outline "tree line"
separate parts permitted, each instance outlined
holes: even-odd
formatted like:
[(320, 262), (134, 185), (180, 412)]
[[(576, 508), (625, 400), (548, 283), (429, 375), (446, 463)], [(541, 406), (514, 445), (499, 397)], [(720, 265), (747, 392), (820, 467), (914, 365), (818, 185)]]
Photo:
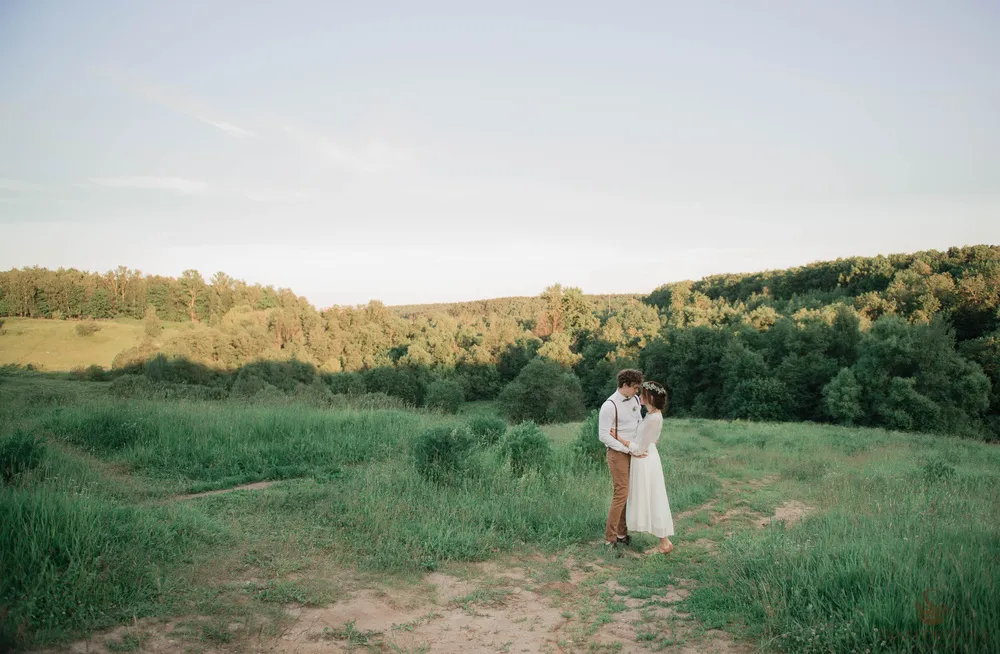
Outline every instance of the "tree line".
[[(289, 290), (250, 285), (218, 272), (207, 282), (194, 270), (176, 278), (145, 276), (122, 266), (103, 275), (72, 270), (21, 269), (0, 273), (0, 315), (59, 319), (128, 317), (145, 319), (147, 339), (116, 357), (113, 369), (138, 371), (155, 356), (199, 365), (232, 387), (242, 374), (241, 388), (279, 386), (282, 372), (261, 373), (261, 360), (305, 367), (332, 393), (378, 390), (418, 405), (426, 403), (428, 388), (435, 403), (452, 406), (456, 400), (498, 399), (513, 417), (551, 420), (579, 417), (613, 391), (613, 372), (634, 365), (668, 385), (674, 415), (761, 420), (805, 420), (961, 433), (1000, 438), (1000, 246), (981, 245), (907, 254), (851, 258), (774, 271), (716, 276), (662, 285), (647, 295), (593, 296), (554, 284), (537, 296), (449, 304), (388, 307), (379, 302), (319, 310)], [(189, 323), (182, 329), (160, 330), (159, 320)]]

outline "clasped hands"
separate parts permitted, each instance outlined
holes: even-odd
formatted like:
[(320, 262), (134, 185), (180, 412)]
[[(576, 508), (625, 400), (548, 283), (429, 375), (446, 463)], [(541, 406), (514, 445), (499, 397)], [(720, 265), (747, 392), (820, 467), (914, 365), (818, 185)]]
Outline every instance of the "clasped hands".
[[(610, 434), (627, 448), (630, 446), (630, 442), (619, 437), (616, 428), (610, 428)], [(644, 453), (642, 454), (632, 454), (630, 455), (636, 458), (645, 458), (649, 453)]]

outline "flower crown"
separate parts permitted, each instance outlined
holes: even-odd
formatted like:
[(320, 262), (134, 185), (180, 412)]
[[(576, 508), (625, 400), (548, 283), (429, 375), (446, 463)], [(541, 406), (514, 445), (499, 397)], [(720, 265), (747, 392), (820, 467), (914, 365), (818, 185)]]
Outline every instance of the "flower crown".
[(666, 395), (666, 391), (663, 386), (656, 382), (651, 381), (647, 381), (642, 383), (642, 389), (655, 394), (660, 395)]

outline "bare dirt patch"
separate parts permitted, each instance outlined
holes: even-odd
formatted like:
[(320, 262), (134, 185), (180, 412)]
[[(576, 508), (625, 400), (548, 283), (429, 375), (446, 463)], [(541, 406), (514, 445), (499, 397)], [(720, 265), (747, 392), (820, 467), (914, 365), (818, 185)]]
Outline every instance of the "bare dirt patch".
[[(695, 582), (679, 578), (652, 597), (638, 599), (611, 577), (621, 569), (600, 559), (588, 560), (533, 557), (515, 562), (472, 564), (453, 574), (433, 571), (418, 581), (391, 587), (355, 589), (331, 605), (321, 607), (285, 606), (278, 621), (228, 622), (203, 616), (171, 621), (142, 620), (53, 652), (98, 653), (121, 651), (123, 645), (133, 644), (132, 650), (162, 654), (186, 651), (315, 653), (324, 652), (440, 652), (446, 654), (468, 654), (474, 652), (565, 652), (596, 651), (643, 652), (653, 649), (670, 652), (749, 652), (748, 648), (733, 643), (728, 633), (702, 630), (689, 613), (679, 609)], [(669, 638), (668, 642), (649, 642), (649, 633)], [(561, 580), (549, 578), (564, 565)], [(608, 610), (609, 599), (620, 608)]]
[(797, 522), (815, 510), (815, 508), (800, 502), (793, 500), (784, 503), (776, 508), (774, 515), (757, 520), (758, 527), (763, 528), (772, 522), (781, 521), (789, 526)]

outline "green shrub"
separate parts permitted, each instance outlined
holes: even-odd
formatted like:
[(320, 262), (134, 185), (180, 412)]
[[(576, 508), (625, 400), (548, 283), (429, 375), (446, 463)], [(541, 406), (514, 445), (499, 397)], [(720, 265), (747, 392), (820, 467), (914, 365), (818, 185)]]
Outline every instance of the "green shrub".
[(294, 394), (295, 399), (300, 401), (310, 406), (318, 408), (325, 408), (330, 407), (333, 401), (333, 394), (327, 385), (317, 378), (310, 384), (297, 384)]
[(462, 387), (466, 401), (489, 400), (495, 399), (502, 389), (502, 384), (497, 367), (492, 364), (457, 364), (455, 370), (455, 377)]
[(325, 376), (326, 382), (333, 394), (338, 395), (359, 395), (364, 394), (367, 390), (363, 376), (359, 373), (353, 372), (345, 372)]
[(17, 430), (12, 434), (0, 440), (0, 476), (4, 485), (11, 485), (17, 476), (40, 465), (45, 455), (46, 449), (44, 439), (39, 439), (21, 430)]
[(445, 413), (455, 414), (464, 401), (464, 393), (461, 385), (455, 381), (447, 380), (437, 380), (428, 385), (425, 396), (425, 403), (428, 408), (439, 410)]
[(823, 404), (826, 414), (836, 421), (849, 426), (864, 414), (860, 401), (862, 393), (862, 389), (850, 368), (842, 368), (839, 372), (822, 390)]
[(240, 370), (230, 390), (230, 397), (234, 399), (249, 399), (254, 397), (269, 388), (275, 388), (261, 377), (248, 368), (245, 367)]
[(505, 387), (499, 398), (499, 404), (510, 421), (515, 422), (530, 420), (540, 424), (559, 422), (567, 422), (582, 419), (586, 413), (580, 381), (573, 373), (558, 363), (541, 359), (535, 359), (526, 365), (512, 382)]
[(100, 325), (94, 321), (85, 321), (77, 324), (75, 328), (77, 335), (84, 337), (89, 336), (101, 330)]
[(347, 409), (351, 407), (350, 402), (350, 396), (343, 394), (331, 394), (329, 408), (334, 409)]
[(553, 452), (548, 439), (537, 425), (531, 421), (526, 421), (511, 428), (507, 433), (503, 442), (504, 453), (509, 457), (511, 468), (515, 475), (521, 476), (533, 469), (543, 473), (547, 472), (551, 469), (553, 461)]
[(925, 482), (931, 483), (950, 480), (956, 476), (956, 469), (948, 463), (942, 460), (927, 461), (921, 468)]
[(413, 444), (411, 451), (417, 470), (424, 478), (437, 483), (456, 483), (462, 480), (465, 476), (476, 441), (467, 427), (437, 426), (428, 429), (419, 434)]
[(86, 381), (102, 382), (107, 380), (107, 373), (103, 367), (95, 364), (87, 367), (86, 372)]
[(247, 399), (252, 404), (260, 406), (286, 406), (292, 403), (293, 398), (275, 386), (265, 383), (264, 387), (259, 390)]
[(348, 400), (352, 408), (359, 410), (371, 411), (372, 410), (392, 410), (405, 409), (410, 407), (406, 401), (398, 397), (379, 392), (365, 393), (355, 396), (348, 396)]
[(477, 439), (482, 444), (486, 446), (491, 446), (499, 443), (507, 430), (507, 422), (498, 416), (485, 414), (475, 416), (469, 420), (468, 425), (469, 430)]
[(111, 382), (110, 391), (113, 396), (126, 399), (169, 400), (223, 400), (230, 396), (224, 387), (210, 387), (192, 384), (161, 382), (154, 382), (144, 375), (132, 374), (125, 374), (118, 377)]
[(775, 421), (788, 418), (786, 408), (789, 401), (788, 390), (782, 381), (768, 377), (750, 377), (737, 382), (726, 401), (727, 413), (729, 418), (757, 421)]
[(419, 370), (405, 367), (394, 368), (386, 366), (367, 370), (363, 375), (364, 380), (367, 391), (371, 393), (382, 393), (402, 399), (411, 406), (418, 406), (422, 405), (426, 388), (425, 383), (425, 376)]
[(152, 395), (153, 383), (146, 377), (142, 375), (132, 374), (126, 374), (118, 377), (110, 383), (110, 391), (113, 396), (120, 398), (148, 398)]
[(599, 411), (593, 411), (581, 425), (577, 439), (573, 446), (574, 460), (584, 466), (602, 467), (606, 461), (606, 447), (600, 440), (598, 436), (598, 425)]

